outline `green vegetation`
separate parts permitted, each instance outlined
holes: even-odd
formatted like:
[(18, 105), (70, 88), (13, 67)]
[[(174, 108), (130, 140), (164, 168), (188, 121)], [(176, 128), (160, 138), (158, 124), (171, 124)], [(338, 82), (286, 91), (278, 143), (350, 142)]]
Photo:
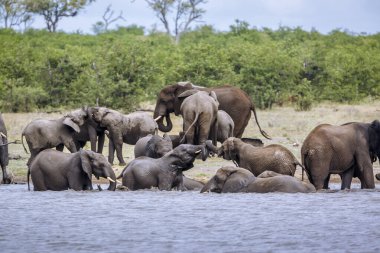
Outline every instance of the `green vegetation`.
[(239, 21), (232, 25), (230, 32), (216, 32), (211, 26), (204, 26), (183, 34), (177, 45), (169, 35), (155, 32), (145, 36), (142, 27), (132, 26), (95, 35), (56, 33), (31, 29), (21, 34), (9, 29), (0, 29), (0, 110), (10, 112), (28, 112), (42, 109), (47, 110), (58, 108), (70, 109), (84, 105), (94, 105), (98, 99), (100, 105), (128, 111), (135, 109), (141, 101), (154, 100), (158, 91), (167, 84), (188, 80), (196, 84), (210, 87), (227, 83), (240, 87), (248, 93), (259, 108), (270, 108), (275, 104), (293, 103), (297, 110), (309, 110), (313, 103), (322, 101), (345, 102), (358, 102), (364, 99), (374, 99), (380, 97), (380, 34), (372, 35), (354, 35), (338, 30), (333, 31), (328, 35), (323, 35), (315, 31), (308, 32), (298, 28), (281, 27), (277, 30), (265, 29), (250, 29), (248, 23)]

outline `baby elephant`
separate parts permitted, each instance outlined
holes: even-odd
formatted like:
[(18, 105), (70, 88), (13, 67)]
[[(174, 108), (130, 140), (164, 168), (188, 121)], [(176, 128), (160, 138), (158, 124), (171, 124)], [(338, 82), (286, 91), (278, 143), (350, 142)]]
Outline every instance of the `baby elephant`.
[(213, 152), (227, 160), (231, 160), (238, 166), (247, 169), (257, 176), (266, 170), (274, 171), (275, 172), (286, 175), (294, 176), (297, 165), (303, 167), (289, 150), (281, 145), (273, 144), (263, 147), (257, 147), (246, 143), (238, 138), (230, 137), (224, 142), (220, 148), (218, 148), (212, 145), (211, 141), (206, 142), (207, 147)]
[(297, 193), (297, 192), (306, 193), (316, 192), (315, 188), (312, 184), (301, 181), (299, 179), (289, 176), (276, 173), (272, 171), (266, 171), (256, 177), (249, 171), (245, 169), (228, 166), (219, 169), (214, 177), (209, 180), (202, 189), (200, 193), (211, 191), (211, 192), (224, 193), (250, 192), (263, 193), (274, 192)]
[[(91, 151), (81, 150), (75, 153), (65, 153), (50, 149), (46, 149), (38, 154), (33, 161), (30, 168), (30, 172), (35, 191), (53, 190), (56, 191), (71, 189), (76, 190), (92, 190), (92, 174), (97, 178), (102, 177), (107, 178), (110, 182), (108, 190), (115, 190), (116, 186), (116, 177), (111, 165), (103, 155)], [(29, 174), (28, 177), (28, 190), (29, 186)]]
[(159, 158), (161, 157), (173, 149), (172, 141), (168, 135), (164, 135), (164, 137), (162, 137), (158, 135), (147, 135), (147, 136), (140, 138), (137, 142), (134, 148), (135, 159), (136, 158), (142, 156), (144, 156), (154, 158)]

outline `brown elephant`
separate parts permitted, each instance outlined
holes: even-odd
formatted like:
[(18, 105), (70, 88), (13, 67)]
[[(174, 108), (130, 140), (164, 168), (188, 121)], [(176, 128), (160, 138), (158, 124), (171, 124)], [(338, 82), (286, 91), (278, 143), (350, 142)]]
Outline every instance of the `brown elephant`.
[(120, 165), (126, 165), (126, 164), (122, 155), (122, 147), (123, 143), (134, 145), (140, 138), (145, 136), (149, 134), (155, 134), (157, 131), (157, 124), (150, 115), (144, 112), (135, 112), (125, 115), (117, 111), (113, 110), (103, 107), (94, 107), (92, 110), (92, 117), (95, 122), (99, 123), (101, 127), (105, 127), (109, 132), (109, 155), (108, 159), (111, 164), (113, 163), (115, 150), (116, 149), (117, 156)]
[(255, 192), (256, 193), (281, 192), (292, 193), (309, 193), (316, 192), (315, 188), (311, 183), (303, 182), (296, 178), (291, 176), (279, 174), (272, 171), (265, 171), (256, 177), (249, 171), (243, 168), (238, 168), (230, 166), (219, 168), (216, 173), (205, 185), (200, 192), (202, 193), (209, 191), (219, 193)]
[(7, 171), (7, 167), (9, 163), (8, 151), (8, 147), (7, 132), (3, 118), (1, 112), (0, 114), (0, 165), (2, 169), (2, 179), (1, 183), (5, 184), (9, 184), (13, 181), (12, 180), (11, 176), (9, 175)]
[[(103, 155), (90, 151), (82, 150), (71, 154), (49, 149), (41, 152), (34, 159), (30, 167), (30, 172), (35, 191), (40, 191), (51, 190), (58, 191), (70, 189), (77, 190), (92, 190), (92, 175), (98, 178), (103, 177), (109, 180), (110, 184), (108, 189), (114, 191), (116, 187), (116, 177), (111, 165)], [(28, 177), (28, 190), (29, 188), (29, 174)]]
[[(251, 117), (251, 111), (253, 111), (256, 122), (262, 135), (266, 138), (270, 139), (269, 135), (262, 130), (257, 118), (255, 107), (250, 97), (243, 91), (239, 88), (231, 86), (223, 86), (210, 88), (206, 88), (193, 85), (189, 82), (184, 83), (178, 83), (167, 86), (160, 91), (157, 98), (156, 105), (154, 113), (154, 117), (157, 121), (158, 125), (160, 131), (167, 132), (171, 131), (172, 127), (172, 123), (170, 117), (170, 113), (174, 112), (177, 117), (180, 113), (181, 100), (177, 97), (185, 91), (193, 89), (202, 90), (209, 92), (214, 91), (219, 102), (219, 109), (223, 110), (229, 114), (233, 120), (235, 125), (234, 132), (234, 137), (241, 137)], [(166, 120), (167, 126), (164, 125), (164, 117)]]
[(360, 123), (356, 122), (348, 123), (338, 126), (326, 124), (319, 125), (312, 130), (306, 138), (302, 146), (301, 151), (302, 162), (304, 166), (310, 181), (318, 189), (328, 189), (329, 177), (330, 174), (339, 174), (342, 180), (341, 189), (350, 188), (352, 177), (358, 177), (361, 182), (361, 188), (375, 188), (373, 168), (373, 163), (377, 157), (380, 158), (380, 122), (376, 120), (371, 123)]
[(288, 149), (278, 144), (272, 144), (267, 146), (261, 147), (254, 146), (250, 144), (245, 143), (240, 138), (230, 137), (224, 142), (220, 148), (213, 146), (209, 139), (206, 143), (207, 147), (213, 152), (227, 160), (231, 160), (239, 167), (247, 169), (257, 176), (266, 170), (273, 171), (285, 175), (295, 176), (294, 175), (297, 165), (303, 167)]
[[(218, 123), (217, 114), (218, 116), (218, 103), (215, 92), (198, 91), (193, 89), (184, 92), (179, 95), (179, 99), (184, 99), (182, 103), (180, 108), (181, 114), (183, 118), (183, 129), (187, 145), (188, 144), (204, 144), (207, 139), (211, 139), (215, 145), (217, 141)], [(183, 143), (184, 139), (181, 143)]]

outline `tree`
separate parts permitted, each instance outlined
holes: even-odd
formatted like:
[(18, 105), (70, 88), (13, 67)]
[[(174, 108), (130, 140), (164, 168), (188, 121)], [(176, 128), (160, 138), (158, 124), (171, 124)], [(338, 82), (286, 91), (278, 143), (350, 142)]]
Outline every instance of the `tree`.
[(0, 0), (0, 20), (3, 20), (4, 24), (4, 28), (11, 28), (15, 26), (22, 25), (20, 24), (25, 23), (31, 20), (31, 16), (27, 13), (25, 6), (24, 1), (16, 0)]
[[(174, 36), (177, 44), (180, 39), (181, 33), (188, 31), (192, 23), (200, 20), (202, 16), (205, 12), (205, 10), (198, 7), (198, 6), (207, 2), (204, 0), (145, 0), (148, 4), (156, 14), (156, 15), (163, 24), (168, 35)], [(170, 22), (169, 20), (172, 13), (173, 13), (174, 30), (170, 30)]]
[(37, 14), (42, 15), (45, 20), (47, 27), (48, 31), (55, 32), (57, 28), (58, 22), (64, 17), (72, 17), (76, 16), (79, 12), (81, 10), (86, 6), (96, 0), (26, 0), (26, 7), (29, 12)]
[(110, 9), (112, 5), (108, 5), (106, 10), (103, 15), (102, 18), (104, 22), (100, 21), (98, 21), (94, 26), (93, 24), (93, 29), (96, 34), (100, 34), (99, 33), (108, 31), (108, 29), (109, 25), (115, 22), (120, 19), (126, 21), (124, 17), (123, 18), (123, 13), (121, 10), (118, 16), (114, 17), (114, 11)]

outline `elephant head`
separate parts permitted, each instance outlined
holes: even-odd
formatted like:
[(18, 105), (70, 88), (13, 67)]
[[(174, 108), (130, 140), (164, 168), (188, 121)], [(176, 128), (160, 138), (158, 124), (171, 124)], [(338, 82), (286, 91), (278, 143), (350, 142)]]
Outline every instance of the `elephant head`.
[(204, 145), (203, 145), (182, 144), (177, 147), (168, 153), (164, 156), (165, 158), (170, 160), (170, 164), (182, 170), (187, 170), (193, 167), (193, 163), (196, 157), (201, 153), (202, 160), (204, 161), (207, 159), (208, 155), (208, 151)]
[(238, 163), (239, 165), (239, 157), (238, 150), (237, 146), (241, 143), (238, 142), (243, 142), (239, 139), (234, 137), (229, 137), (228, 139), (223, 142), (221, 147), (219, 148), (213, 145), (211, 141), (209, 140), (206, 141), (206, 145), (209, 150), (216, 154), (220, 157), (222, 157), (227, 160), (231, 160)]
[(72, 128), (75, 132), (79, 133), (80, 131), (80, 126), (82, 126), (87, 118), (88, 118), (87, 108), (81, 108), (70, 112), (64, 116), (63, 123), (64, 124)]
[(146, 150), (147, 148), (149, 152), (148, 153), (152, 154), (157, 157), (153, 157), (155, 158), (159, 158), (163, 156), (167, 153), (171, 151), (173, 149), (173, 145), (171, 140), (169, 136), (165, 134), (164, 137), (161, 137), (157, 135), (152, 136), (152, 137), (147, 143)]
[(98, 180), (100, 176), (101, 177), (108, 179), (110, 183), (109, 186), (108, 190), (114, 191), (116, 188), (116, 177), (111, 165), (103, 155), (90, 151), (80, 150), (81, 165), (83, 170), (86, 174), (91, 182), (92, 180), (92, 175), (94, 175)]
[(90, 114), (92, 118), (96, 123), (100, 124), (101, 127), (105, 127), (107, 124), (111, 124), (113, 123), (108, 121), (111, 119), (109, 119), (106, 120), (106, 116), (113, 111), (109, 109), (104, 107), (94, 107), (90, 109)]
[[(187, 90), (193, 89), (194, 87), (189, 81), (184, 83), (177, 83), (166, 87), (161, 90), (157, 97), (155, 110), (154, 111), (154, 118), (158, 125), (159, 130), (163, 132), (170, 132), (173, 126), (170, 117), (170, 113), (174, 112), (177, 117), (180, 113), (180, 109), (181, 103), (179, 99), (178, 100), (178, 95)], [(164, 124), (164, 117), (166, 120), (166, 127)]]
[(372, 162), (376, 161), (376, 155), (379, 160), (379, 164), (380, 162), (380, 123), (377, 119), (370, 124), (370, 125), (368, 129), (369, 139), (369, 146), (370, 150), (369, 150), (371, 157)]
[(241, 191), (251, 182), (255, 179), (255, 176), (249, 171), (245, 169), (230, 166), (226, 166), (219, 169), (216, 173), (205, 185), (201, 190), (201, 193), (208, 192), (224, 193), (227, 192), (237, 192)]

